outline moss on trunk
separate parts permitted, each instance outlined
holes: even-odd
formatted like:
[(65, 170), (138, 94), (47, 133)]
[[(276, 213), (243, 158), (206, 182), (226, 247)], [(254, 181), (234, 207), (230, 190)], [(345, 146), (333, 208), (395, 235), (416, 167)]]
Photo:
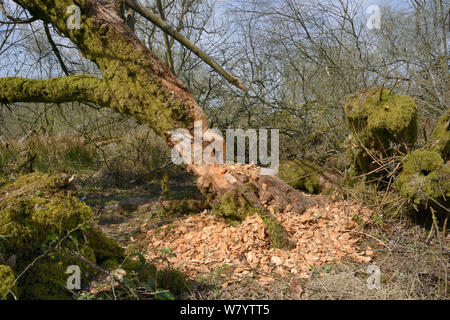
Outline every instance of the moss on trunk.
[(431, 137), (432, 141), (433, 149), (434, 149), (441, 154), (442, 158), (446, 161), (450, 160), (450, 110), (447, 110), (440, 118), (434, 129)]
[[(19, 4), (26, 8), (36, 17), (50, 23), (63, 34), (75, 43), (86, 58), (96, 63), (102, 74), (101, 79), (83, 75), (78, 75), (44, 81), (16, 78), (0, 79), (0, 102), (20, 102), (24, 101), (45, 102), (65, 102), (70, 101), (93, 102), (102, 106), (111, 108), (120, 113), (131, 116), (153, 128), (158, 135), (167, 136), (169, 131), (181, 128), (188, 128), (193, 125), (194, 120), (206, 120), (204, 113), (187, 89), (168, 69), (132, 32), (127, 25), (118, 5), (119, 1), (104, 3), (92, 0), (86, 0), (74, 2), (70, 0), (45, 0), (39, 1), (21, 0)], [(66, 22), (70, 15), (66, 9), (75, 3), (81, 10), (81, 22), (80, 29), (69, 29)]]
[(279, 173), (276, 175), (280, 178), (296, 189), (307, 192), (313, 194), (317, 194), (322, 191), (324, 186), (321, 182), (321, 177), (322, 169), (317, 165), (307, 160), (296, 159), (289, 161), (284, 161), (280, 163)]
[(213, 201), (212, 209), (214, 214), (219, 217), (223, 217), (227, 223), (232, 224), (239, 223), (245, 220), (248, 216), (252, 216), (256, 214), (261, 218), (266, 227), (272, 244), (275, 248), (286, 249), (292, 249), (294, 245), (292, 243), (289, 239), (289, 236), (287, 232), (278, 220), (265, 208), (258, 208), (250, 204), (249, 200), (245, 198), (244, 193), (230, 192)]

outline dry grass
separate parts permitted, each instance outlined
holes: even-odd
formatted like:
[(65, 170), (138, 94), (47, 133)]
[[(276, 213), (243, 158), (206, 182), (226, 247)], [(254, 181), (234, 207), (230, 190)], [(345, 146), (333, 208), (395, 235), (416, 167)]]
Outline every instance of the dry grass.
[(72, 173), (78, 172), (84, 170), (97, 170), (100, 166), (100, 159), (96, 147), (88, 142), (83, 137), (63, 134), (56, 134), (54, 135), (44, 136), (36, 135), (24, 140), (10, 140), (6, 143), (0, 145), (1, 162), (4, 173), (25, 173), (34, 170), (51, 173), (63, 172)]
[[(366, 237), (364, 241), (373, 248), (376, 255), (373, 264), (378, 266), (381, 271), (381, 288), (369, 290), (367, 286), (367, 280), (369, 276), (366, 271), (367, 266), (349, 262), (338, 265), (331, 273), (320, 276), (314, 276), (305, 284), (305, 288), (310, 292), (310, 299), (361, 299), (365, 300), (372, 299), (448, 299), (448, 285), (449, 257), (440, 251), (440, 247), (436, 240), (431, 244), (426, 244), (427, 228), (415, 224), (407, 220), (392, 219), (381, 226), (368, 231), (373, 238)], [(449, 248), (450, 239), (447, 235), (443, 248)]]
[[(25, 139), (18, 139), (0, 140), (0, 174), (15, 176), (32, 171), (39, 171), (51, 174), (63, 172), (73, 174), (94, 174), (98, 184), (110, 185), (122, 185), (138, 178), (140, 182), (152, 180), (161, 173), (158, 169), (170, 164), (170, 152), (163, 139), (159, 137), (151, 130), (144, 128), (135, 128), (119, 138), (107, 139), (100, 136), (95, 137), (70, 134), (57, 134), (45, 135), (33, 134)], [(170, 171), (177, 174), (183, 169), (171, 167)], [(153, 175), (147, 174), (157, 170)]]

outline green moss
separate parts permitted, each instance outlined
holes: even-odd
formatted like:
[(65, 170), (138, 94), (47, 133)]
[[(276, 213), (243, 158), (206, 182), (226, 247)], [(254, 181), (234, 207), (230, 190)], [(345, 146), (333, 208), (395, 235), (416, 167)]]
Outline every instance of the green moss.
[(29, 253), (33, 252), (49, 241), (49, 237), (53, 236), (64, 236), (68, 233), (91, 219), (92, 215), (90, 208), (72, 196), (57, 194), (53, 198), (47, 199), (33, 195), (25, 195), (19, 198), (14, 199), (8, 206), (0, 211), (0, 232), (9, 236), (6, 241), (0, 243), (0, 249), (12, 253), (18, 251)]
[(68, 266), (77, 265), (80, 269), (81, 281), (82, 285), (86, 285), (99, 275), (98, 270), (93, 266), (96, 262), (96, 258), (92, 249), (85, 244), (80, 244), (79, 253), (90, 262), (82, 260), (68, 251), (71, 249), (77, 251), (73, 242), (64, 241), (61, 246), (49, 251), (47, 255), (43, 255), (32, 264), (30, 264), (30, 260), (26, 261), (21, 261), (18, 265), (19, 269), (30, 266), (24, 275), (18, 280), (18, 294), (21, 299), (31, 299), (50, 300), (71, 299), (72, 295), (66, 288), (67, 280), (70, 275), (67, 271)]
[[(185, 93), (183, 84), (173, 77), (151, 52), (126, 33), (118, 32), (117, 28), (111, 23), (101, 22), (94, 16), (91, 2), (77, 1), (77, 5), (82, 9), (81, 29), (68, 29), (66, 22), (70, 15), (65, 13), (68, 6), (73, 5), (73, 1), (69, 0), (53, 1), (54, 0), (34, 1), (25, 0), (20, 3), (36, 16), (49, 23), (74, 42), (86, 58), (96, 63), (102, 73), (102, 79), (80, 75), (46, 81), (38, 81), (16, 78), (3, 79), (0, 88), (0, 102), (16, 102), (23, 101), (46, 102), (89, 101), (105, 107), (111, 108), (119, 113), (131, 116), (153, 128), (157, 134), (164, 136), (171, 130), (183, 128), (192, 123), (194, 118), (202, 118), (204, 114), (198, 105)], [(169, 88), (174, 86), (182, 88), (178, 93), (181, 97), (175, 97)]]
[(157, 285), (162, 288), (166, 289), (176, 294), (179, 294), (185, 290), (189, 287), (186, 279), (186, 275), (183, 273), (173, 269), (168, 269), (164, 270), (159, 270), (157, 276)]
[(127, 260), (123, 267), (127, 272), (128, 275), (132, 274), (136, 274), (137, 287), (141, 283), (152, 284), (154, 290), (160, 289), (164, 289), (176, 294), (179, 294), (189, 288), (189, 286), (185, 274), (174, 269), (159, 270), (155, 265), (146, 263), (145, 261)]
[(109, 260), (113, 259), (117, 261), (124, 259), (124, 249), (120, 247), (117, 243), (110, 239), (103, 233), (99, 230), (95, 228), (92, 228), (86, 232), (85, 232), (87, 243), (92, 249), (94, 253), (98, 263), (102, 263)]
[(284, 228), (278, 220), (272, 215), (266, 212), (260, 211), (258, 213), (267, 228), (271, 241), (273, 247), (281, 249), (285, 249), (289, 250), (295, 248), (295, 244), (289, 240), (289, 236)]
[(417, 108), (413, 99), (408, 96), (392, 94), (389, 89), (384, 89), (380, 100), (381, 89), (369, 89), (360, 92), (348, 98), (345, 104), (345, 112), (347, 121), (351, 131), (359, 134), (363, 142), (371, 142), (368, 140), (378, 140), (386, 146), (389, 142), (404, 143), (414, 143), (417, 138)]
[(10, 182), (8, 178), (1, 174), (0, 175), (0, 187), (1, 187), (9, 183)]
[(44, 259), (32, 266), (29, 271), (30, 274), (34, 274), (36, 276), (28, 276), (21, 279), (19, 286), (20, 288), (19, 295), (21, 299), (32, 299), (55, 300), (67, 300), (71, 297), (65, 289), (66, 284), (66, 280), (68, 276), (65, 272), (67, 267), (63, 261), (54, 261), (51, 259)]
[(98, 259), (98, 258), (95, 253), (95, 251), (88, 243), (84, 243), (80, 249), (80, 254), (91, 263), (96, 264)]
[(440, 118), (433, 132), (431, 137), (435, 146), (435, 150), (439, 152), (445, 161), (450, 160), (450, 112), (448, 109)]
[(184, 215), (196, 213), (209, 208), (209, 206), (206, 201), (190, 199), (181, 200), (177, 199), (170, 201), (168, 207), (163, 207), (161, 214), (167, 216), (181, 214), (179, 215)]
[(247, 188), (256, 194), (258, 194), (259, 190), (258, 186), (255, 183), (251, 182), (247, 182), (245, 185), (246, 189)]
[(282, 161), (277, 176), (283, 180), (296, 189), (308, 192), (313, 194), (317, 194), (321, 192), (322, 188), (320, 182), (320, 173), (322, 172), (321, 168), (317, 165), (309, 161), (300, 159), (296, 159), (289, 161)]
[(216, 216), (225, 218), (225, 221), (230, 224), (235, 225), (245, 220), (247, 216), (252, 216), (257, 213), (263, 221), (269, 234), (272, 244), (275, 248), (286, 249), (291, 249), (293, 246), (286, 231), (279, 221), (270, 213), (260, 208), (253, 207), (243, 195), (240, 195), (236, 192), (228, 192), (222, 196), (217, 200), (213, 202), (212, 211)]
[(13, 284), (15, 280), (15, 275), (13, 271), (9, 266), (1, 265), (0, 266), (0, 298), (5, 300), (8, 296), (8, 292), (10, 289), (14, 291)]
[(221, 196), (212, 206), (212, 211), (215, 215), (219, 217), (223, 217), (227, 223), (234, 225), (243, 221), (247, 218), (246, 217), (254, 215), (258, 209), (252, 207), (244, 197), (240, 196), (235, 192), (229, 192)]
[(167, 199), (170, 197), (170, 181), (168, 171), (164, 171), (163, 176), (161, 182), (161, 193), (164, 198)]
[(423, 185), (422, 190), (432, 198), (441, 202), (445, 203), (449, 203), (450, 195), (450, 164), (445, 164), (441, 166), (436, 170), (429, 174), (428, 179), (426, 179)]
[[(407, 156), (403, 164), (403, 168), (397, 180), (397, 187), (401, 195), (405, 197), (411, 198), (417, 203), (429, 200), (428, 197), (440, 202), (447, 201), (450, 199), (450, 165), (445, 163), (441, 156), (435, 151), (417, 150)], [(427, 196), (423, 195), (424, 192)]]
[[(414, 151), (406, 157), (403, 163), (403, 168), (397, 180), (397, 188), (402, 196), (410, 198), (416, 203), (424, 205), (434, 205), (430, 198), (447, 208), (450, 203), (450, 165), (449, 161), (450, 143), (450, 133), (449, 129), (450, 123), (450, 112), (446, 111), (440, 118), (432, 134), (430, 143), (423, 149)], [(439, 205), (436, 209), (440, 210)]]
[(107, 270), (111, 271), (117, 268), (120, 264), (118, 260), (114, 258), (110, 258), (106, 260), (101, 264), (101, 268), (105, 269), (103, 270)]
[(66, 273), (69, 266), (76, 265), (80, 267), (82, 284), (88, 284), (97, 273), (96, 269), (92, 267), (88, 263), (84, 262), (69, 254), (63, 251), (59, 252), (54, 252), (49, 255), (38, 260), (27, 272), (24, 277), (20, 279), (18, 283), (19, 291), (19, 298), (26, 300), (30, 299), (49, 300), (70, 300), (72, 296), (66, 288), (68, 278), (70, 274)]
[[(120, 247), (97, 230), (91, 227), (92, 214), (91, 209), (65, 189), (68, 177), (66, 175), (50, 176), (39, 173), (34, 173), (17, 178), (16, 182), (5, 185), (0, 190), (0, 234), (7, 237), (0, 240), (0, 255), (8, 257), (16, 254), (17, 263), (16, 268), (18, 273), (28, 268), (17, 283), (17, 291), (20, 299), (71, 299), (71, 294), (65, 287), (68, 276), (66, 272), (68, 266), (77, 265), (82, 269), (82, 280), (85, 284), (96, 275), (97, 271), (91, 264), (99, 263), (110, 258), (116, 258), (121, 257), (122, 251)], [(87, 259), (89, 263), (77, 257), (72, 251), (77, 252)]]
[(417, 117), (417, 107), (413, 99), (408, 96), (392, 94), (390, 90), (386, 89), (368, 89), (351, 96), (347, 100), (345, 104), (345, 109), (346, 119), (353, 136), (352, 140), (358, 147), (353, 156), (352, 160), (356, 165), (356, 172), (361, 173), (370, 171), (376, 168), (371, 158), (361, 146), (361, 144), (368, 149), (378, 153), (379, 157), (388, 157), (392, 155), (395, 144), (401, 149), (405, 150), (404, 145), (414, 144), (417, 139), (418, 130)]

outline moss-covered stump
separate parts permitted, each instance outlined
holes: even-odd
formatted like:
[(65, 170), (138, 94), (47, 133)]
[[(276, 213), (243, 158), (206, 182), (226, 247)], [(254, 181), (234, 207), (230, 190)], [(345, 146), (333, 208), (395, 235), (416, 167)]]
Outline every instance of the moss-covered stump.
[(402, 196), (410, 198), (417, 204), (423, 204), (427, 203), (432, 206), (436, 205), (429, 199), (431, 198), (447, 207), (450, 203), (450, 162), (445, 163), (440, 154), (435, 151), (417, 150), (407, 156), (403, 163), (403, 168), (397, 180), (397, 188)]
[[(397, 188), (402, 196), (410, 198), (417, 204), (433, 206), (437, 211), (450, 206), (450, 111), (446, 111), (440, 118), (436, 125), (431, 137), (431, 141), (422, 149), (414, 151), (405, 158), (402, 170), (397, 180)], [(437, 205), (434, 201), (438, 202), (441, 205)]]
[[(15, 274), (25, 273), (17, 280), (17, 294), (20, 299), (69, 299), (72, 295), (66, 288), (66, 282), (69, 276), (66, 271), (69, 266), (76, 265), (81, 269), (82, 282), (87, 283), (92, 277), (96, 276), (96, 269), (92, 264), (100, 264), (107, 260), (112, 258), (117, 260), (123, 257), (123, 250), (117, 245), (91, 226), (92, 213), (90, 208), (71, 194), (67, 187), (71, 178), (67, 175), (51, 176), (39, 173), (35, 173), (19, 177), (14, 183), (4, 185), (0, 190), (0, 253), (2, 257), (16, 256)], [(81, 255), (92, 263), (81, 259), (76, 255)]]
[(316, 164), (310, 161), (302, 159), (294, 159), (296, 160), (283, 161), (280, 163), (280, 167), (277, 176), (294, 188), (312, 194), (317, 194), (331, 190), (333, 184), (337, 178), (332, 173), (328, 172)]
[(446, 161), (450, 160), (450, 110), (447, 110), (440, 118), (431, 136), (432, 140), (433, 149), (441, 154), (442, 158)]
[(355, 165), (355, 169), (357, 173), (366, 173), (376, 169), (377, 165), (367, 153), (365, 148), (372, 151), (376, 156), (382, 159), (391, 156), (396, 146), (405, 151), (404, 146), (416, 143), (418, 130), (417, 117), (417, 107), (413, 99), (409, 96), (393, 94), (389, 89), (369, 89), (360, 92), (349, 97), (345, 104), (345, 112), (348, 125), (352, 133), (350, 141), (355, 149), (352, 160)]
[(283, 249), (292, 249), (294, 245), (289, 239), (289, 236), (287, 232), (281, 224), (268, 210), (261, 206), (260, 207), (253, 205), (243, 192), (229, 192), (212, 202), (212, 211), (216, 216), (225, 218), (225, 221), (230, 224), (242, 223), (247, 217), (256, 214), (261, 218), (265, 225), (269, 234), (271, 242), (273, 247)]

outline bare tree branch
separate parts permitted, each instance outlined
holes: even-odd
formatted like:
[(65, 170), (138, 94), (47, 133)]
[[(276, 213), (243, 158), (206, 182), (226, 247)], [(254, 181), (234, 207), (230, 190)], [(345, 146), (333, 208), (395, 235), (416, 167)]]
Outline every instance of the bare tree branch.
[(50, 31), (48, 26), (45, 22), (44, 25), (44, 29), (48, 40), (52, 48), (52, 49), (56, 56), (60, 64), (63, 71), (66, 76), (69, 76), (70, 72), (69, 73), (68, 69), (63, 60), (60, 52), (50, 33)]
[(249, 90), (244, 86), (242, 82), (233, 75), (224, 69), (219, 65), (208, 55), (189, 40), (174, 29), (170, 26), (160, 17), (154, 13), (149, 9), (145, 7), (138, 2), (134, 0), (122, 0), (131, 8), (148, 20), (156, 25), (191, 51), (195, 54), (229, 82), (238, 88), (246, 92)]
[[(169, 69), (174, 73), (175, 73), (174, 69), (174, 65), (171, 47), (168, 37), (167, 33), (163, 31), (163, 37), (166, 50), (167, 61)], [(156, 0), (157, 8), (162, 20), (164, 21), (166, 20), (163, 6), (162, 5), (161, 0)]]
[(3, 0), (0, 0), (0, 10), (5, 17), (11, 21), (0, 21), (1, 24), (27, 24), (35, 21), (39, 19), (33, 17), (28, 19), (23, 20), (12, 17), (6, 10), (4, 6)]

